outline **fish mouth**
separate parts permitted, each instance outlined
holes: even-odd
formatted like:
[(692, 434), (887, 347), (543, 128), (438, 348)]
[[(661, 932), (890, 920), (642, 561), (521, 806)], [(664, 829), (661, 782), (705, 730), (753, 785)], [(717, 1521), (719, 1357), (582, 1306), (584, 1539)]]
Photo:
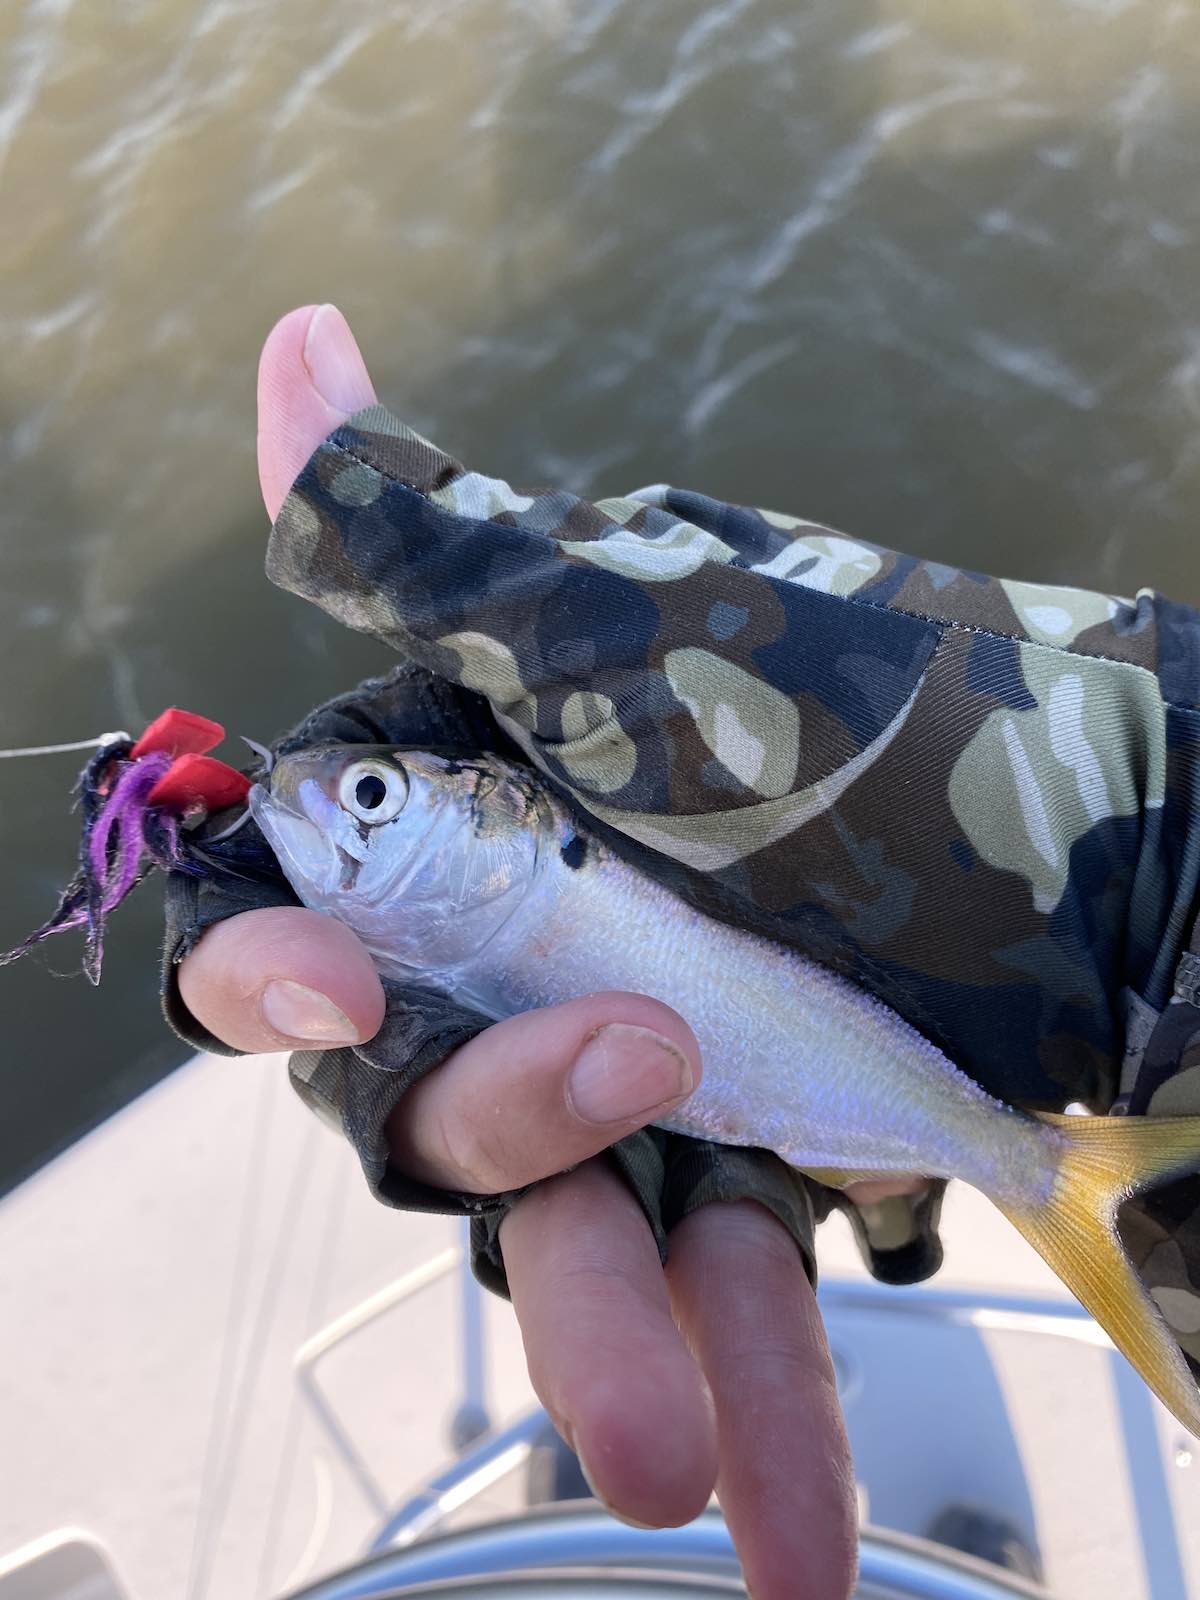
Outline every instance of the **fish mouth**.
[(247, 799), (251, 814), (277, 858), (285, 876), (303, 900), (311, 901), (314, 890), (325, 896), (337, 888), (341, 875), (338, 849), (331, 835), (322, 829), (312, 811), (320, 809), (320, 801), (333, 810), (337, 807), (311, 782), (298, 788), (288, 784), (282, 794), (259, 784), (254, 785)]

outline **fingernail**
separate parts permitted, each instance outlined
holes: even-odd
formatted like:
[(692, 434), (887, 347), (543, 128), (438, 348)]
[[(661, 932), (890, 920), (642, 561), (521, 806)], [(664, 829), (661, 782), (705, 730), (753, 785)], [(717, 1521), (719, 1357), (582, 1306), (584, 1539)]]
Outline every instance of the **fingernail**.
[(654, 1526), (636, 1520), (615, 1508), (611, 1503), (599, 1490), (583, 1455), (576, 1448), (576, 1454), (582, 1474), (593, 1496), (610, 1515), (629, 1526), (641, 1530), (650, 1530)]
[(273, 980), (264, 987), (260, 1002), (260, 1011), (263, 1019), (274, 1032), (286, 1039), (305, 1044), (345, 1045), (359, 1042), (359, 1031), (341, 1009), (319, 992), (289, 980)]
[(318, 307), (311, 320), (305, 340), (303, 358), (315, 388), (330, 407), (347, 414), (352, 414), (373, 402), (373, 388), (362, 357), (348, 323), (336, 305), (326, 304)]
[(651, 1112), (691, 1091), (695, 1080), (688, 1059), (671, 1041), (651, 1030), (629, 1024), (611, 1024), (598, 1029), (587, 1042), (571, 1069), (567, 1090), (568, 1099), (577, 1116), (592, 1124), (623, 1123)]

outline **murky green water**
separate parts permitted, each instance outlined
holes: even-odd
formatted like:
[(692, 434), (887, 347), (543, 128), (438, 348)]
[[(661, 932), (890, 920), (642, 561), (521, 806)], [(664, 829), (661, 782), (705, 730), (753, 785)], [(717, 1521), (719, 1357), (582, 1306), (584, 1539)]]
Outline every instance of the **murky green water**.
[[(384, 397), (418, 426), (477, 466), (517, 480), (607, 494), (661, 478), (793, 511), (944, 560), (1015, 576), (1200, 598), (1195, 545), (1200, 493), (1200, 11), (1168, 0), (922, 0), (633, 4), (633, 0), (428, 0), (371, 8), (335, 0), (148, 0), (116, 7), (38, 0), (0, 12), (0, 431), (0, 746), (139, 727), (167, 703), (183, 703), (262, 739), (384, 661), (384, 653), (271, 590), (260, 574), (265, 528), (254, 472), (254, 374), (259, 342), (277, 315), (303, 301), (335, 299), (358, 329)], [(49, 973), (73, 962), (66, 940), (42, 962), (1, 973), (0, 1174), (14, 1178), (167, 1069), (180, 1052), (157, 1018), (153, 893), (116, 922), (103, 989)], [(70, 865), (76, 837), (64, 803), (75, 762), (0, 762), (1, 946), (42, 918)]]

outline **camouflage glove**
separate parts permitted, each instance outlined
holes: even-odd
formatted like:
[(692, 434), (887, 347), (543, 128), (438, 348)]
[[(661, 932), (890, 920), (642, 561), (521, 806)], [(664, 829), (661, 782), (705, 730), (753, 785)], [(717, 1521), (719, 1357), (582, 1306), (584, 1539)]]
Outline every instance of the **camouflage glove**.
[[(354, 418), (316, 451), (279, 514), (267, 559), (271, 577), (352, 627), (375, 634), (437, 677), (488, 697), (501, 726), (608, 843), (697, 906), (808, 951), (883, 998), (992, 1093), (1030, 1108), (1159, 1109), (1141, 1090), (1144, 1045), (1172, 995), (1180, 953), (1191, 928), (1200, 862), (1197, 791), (1200, 618), (1150, 592), (1131, 600), (984, 578), (892, 553), (789, 517), (747, 510), (662, 486), (592, 506), (562, 492), (524, 494), (464, 468), (375, 406)], [(1142, 1268), (1193, 1360), (1200, 1354), (1200, 1325), (1187, 1284), (1200, 1282), (1200, 1183), (1187, 1179), (1154, 1197), (1173, 1219)], [(1189, 1071), (1177, 1091), (1200, 1111), (1200, 1092)]]

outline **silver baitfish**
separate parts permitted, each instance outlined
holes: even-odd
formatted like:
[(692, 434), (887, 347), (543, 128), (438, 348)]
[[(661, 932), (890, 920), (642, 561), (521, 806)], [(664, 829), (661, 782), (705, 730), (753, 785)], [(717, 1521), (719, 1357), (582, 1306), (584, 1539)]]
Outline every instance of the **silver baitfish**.
[(692, 1025), (705, 1067), (700, 1087), (661, 1126), (713, 1141), (769, 1148), (794, 1167), (838, 1186), (859, 1178), (906, 1171), (962, 1179), (987, 1195), (1044, 1257), (1183, 1425), (1200, 1437), (1200, 1394), (1165, 1322), (1124, 1252), (1115, 1228), (1116, 1209), (1135, 1190), (1200, 1166), (1200, 1118), (1126, 1119), (1030, 1115), (990, 1097), (910, 1025), (852, 984), (779, 944), (705, 917), (586, 836), (532, 772), (492, 757), (454, 758), (425, 751), (340, 745), (286, 756), (250, 795), (251, 810), (301, 901), (344, 922), (362, 939), (383, 974), (428, 982), (495, 1019), (606, 989), (640, 991), (671, 1005)]

